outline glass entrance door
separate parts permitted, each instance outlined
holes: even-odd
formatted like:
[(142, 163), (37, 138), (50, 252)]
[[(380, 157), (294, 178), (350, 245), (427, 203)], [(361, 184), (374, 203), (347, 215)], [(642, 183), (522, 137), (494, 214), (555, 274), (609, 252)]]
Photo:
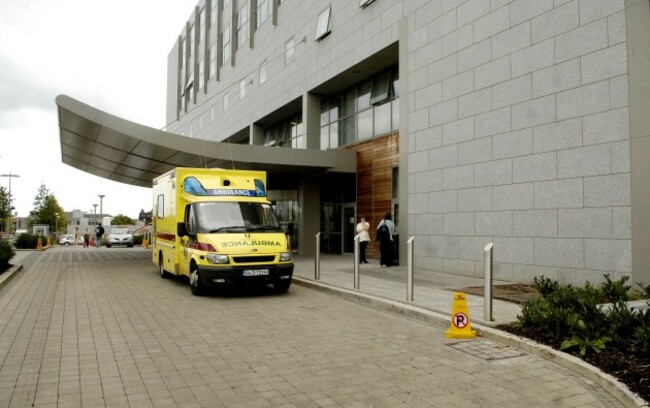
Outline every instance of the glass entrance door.
[(356, 218), (355, 203), (343, 204), (342, 219), (343, 241), (343, 253), (354, 253), (354, 238), (356, 234)]

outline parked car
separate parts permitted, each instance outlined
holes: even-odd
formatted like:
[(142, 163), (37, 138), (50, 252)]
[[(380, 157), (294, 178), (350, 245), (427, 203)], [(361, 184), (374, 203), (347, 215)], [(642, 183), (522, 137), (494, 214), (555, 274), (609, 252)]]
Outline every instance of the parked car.
[[(74, 235), (72, 234), (64, 234), (66, 235), (62, 235), (59, 239), (59, 245), (73, 245), (75, 244), (74, 239)], [(84, 241), (84, 240), (83, 236), (79, 236), (78, 240), (77, 245), (83, 245)]]
[(125, 245), (128, 247), (133, 247), (133, 235), (130, 229), (126, 227), (112, 226), (109, 232), (105, 238), (107, 249), (114, 245)]

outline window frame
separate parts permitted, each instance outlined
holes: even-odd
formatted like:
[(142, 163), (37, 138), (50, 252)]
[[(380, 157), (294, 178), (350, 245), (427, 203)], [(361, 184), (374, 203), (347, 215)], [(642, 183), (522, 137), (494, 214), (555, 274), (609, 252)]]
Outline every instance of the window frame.
[(331, 13), (331, 4), (319, 14), (317, 20), (315, 37), (315, 41), (319, 41), (323, 39), (331, 33), (330, 27)]

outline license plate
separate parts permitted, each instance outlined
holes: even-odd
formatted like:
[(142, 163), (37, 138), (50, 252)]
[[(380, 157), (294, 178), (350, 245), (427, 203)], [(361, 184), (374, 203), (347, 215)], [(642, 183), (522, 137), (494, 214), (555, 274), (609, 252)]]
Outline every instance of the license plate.
[(248, 270), (244, 270), (242, 274), (242, 276), (265, 276), (270, 274), (269, 269), (250, 269)]

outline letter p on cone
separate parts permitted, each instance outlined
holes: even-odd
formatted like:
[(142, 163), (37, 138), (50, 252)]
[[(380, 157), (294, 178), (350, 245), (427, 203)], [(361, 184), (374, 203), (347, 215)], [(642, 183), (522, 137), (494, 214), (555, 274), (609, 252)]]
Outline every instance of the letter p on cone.
[(450, 338), (455, 338), (466, 339), (475, 338), (477, 334), (471, 327), (469, 315), (469, 311), (467, 305), (467, 301), (464, 293), (460, 292), (455, 292), (452, 308), (451, 323), (449, 329), (445, 333), (445, 337)]

